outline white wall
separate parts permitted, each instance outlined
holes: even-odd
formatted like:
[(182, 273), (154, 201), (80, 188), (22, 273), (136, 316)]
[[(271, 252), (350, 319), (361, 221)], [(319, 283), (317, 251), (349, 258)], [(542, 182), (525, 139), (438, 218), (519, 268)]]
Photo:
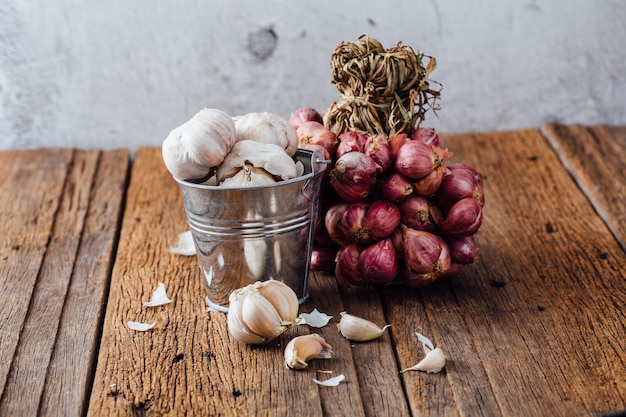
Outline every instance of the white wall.
[[(621, 0), (394, 0), (376, 1), (354, 0), (262, 0), (107, 0), (0, 0), (0, 149), (48, 146), (65, 146), (111, 148), (160, 144), (170, 131), (204, 107), (220, 108), (233, 115), (253, 111), (271, 111), (286, 117), (297, 107), (310, 106), (323, 110), (339, 96), (330, 81), (329, 58), (335, 46), (343, 40), (353, 40), (365, 32), (389, 47), (400, 41), (437, 58), (438, 67), (431, 77), (444, 85), (439, 120), (432, 115), (424, 123), (446, 132), (502, 130), (538, 126), (545, 120), (587, 124), (626, 124), (626, 2)], [(268, 30), (277, 34), (274, 46)]]

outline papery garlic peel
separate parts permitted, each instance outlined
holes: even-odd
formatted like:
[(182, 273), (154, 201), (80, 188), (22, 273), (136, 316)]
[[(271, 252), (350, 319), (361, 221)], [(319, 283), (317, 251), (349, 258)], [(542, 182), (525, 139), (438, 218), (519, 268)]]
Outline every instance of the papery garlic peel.
[[(276, 144), (255, 142), (251, 140), (243, 140), (236, 143), (218, 168), (216, 173), (218, 184), (222, 185), (225, 180), (236, 175), (243, 169), (251, 169), (251, 167), (262, 169), (275, 178), (281, 180), (285, 180), (297, 177), (300, 171), (294, 160), (285, 151), (285, 150)], [(257, 171), (259, 178), (259, 184), (251, 183), (246, 185), (261, 185), (267, 183), (267, 179), (263, 179)]]
[(446, 358), (444, 353), (439, 347), (435, 348), (431, 341), (429, 339), (418, 332), (416, 332), (418, 339), (422, 344), (425, 353), (425, 357), (415, 365), (401, 371), (401, 373), (406, 371), (415, 370), (430, 373), (439, 373), (445, 366)]
[(291, 288), (282, 282), (274, 280), (264, 281), (258, 281), (245, 287), (233, 291), (229, 297), (228, 326), (229, 331), (234, 338), (246, 344), (264, 344), (274, 339), (296, 323), (299, 305), (297, 296)]

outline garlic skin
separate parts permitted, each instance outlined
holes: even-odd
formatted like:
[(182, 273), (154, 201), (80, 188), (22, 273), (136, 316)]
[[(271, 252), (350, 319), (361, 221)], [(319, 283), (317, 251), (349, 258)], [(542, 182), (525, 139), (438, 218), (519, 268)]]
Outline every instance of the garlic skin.
[(414, 370), (430, 373), (439, 373), (445, 366), (446, 358), (444, 353), (439, 347), (435, 348), (431, 341), (426, 337), (418, 332), (416, 332), (418, 339), (422, 344), (425, 353), (425, 357), (415, 365), (405, 369), (400, 372), (401, 373)]
[(326, 342), (324, 338), (317, 334), (310, 334), (295, 337), (286, 345), (284, 353), (285, 365), (291, 369), (305, 369), (308, 365), (308, 361), (315, 358), (329, 359), (332, 354), (332, 347)]
[(275, 144), (257, 142), (250, 140), (242, 140), (234, 145), (231, 150), (217, 170), (216, 175), (218, 183), (222, 186), (226, 179), (234, 176), (245, 167), (251, 167), (264, 170), (276, 179), (285, 180), (297, 177), (300, 171), (294, 160), (279, 146)]
[(446, 359), (443, 352), (439, 347), (429, 351), (423, 359), (417, 364), (409, 369), (417, 370), (429, 373), (438, 373), (444, 368)]
[(229, 308), (227, 318), (229, 331), (234, 338), (243, 343), (252, 345), (269, 343), (289, 328), (296, 324), (299, 305), (297, 296), (291, 288), (282, 282), (273, 280), (263, 282), (259, 281), (234, 291), (229, 295)]
[(387, 325), (381, 328), (374, 323), (365, 319), (343, 312), (342, 311), (340, 321), (337, 325), (338, 329), (344, 337), (350, 340), (359, 342), (370, 341), (380, 337), (390, 325)]
[(235, 126), (230, 116), (221, 110), (215, 109), (202, 109), (194, 117), (180, 126), (172, 130), (162, 144), (162, 156), (167, 169), (174, 177), (184, 180), (200, 180), (206, 178), (213, 169), (221, 164), (235, 143)]
[(296, 153), (298, 146), (298, 137), (295, 128), (286, 120), (275, 114), (267, 112), (260, 113), (250, 113), (232, 118), (236, 129), (236, 136), (235, 141), (250, 140), (258, 142), (275, 144), (283, 148), (290, 157)]
[(261, 168), (257, 168), (248, 164), (244, 163), (239, 171), (231, 177), (226, 178), (221, 182), (220, 186), (237, 187), (248, 187), (258, 185), (263, 185), (275, 183), (276, 181), (273, 176), (263, 169)]

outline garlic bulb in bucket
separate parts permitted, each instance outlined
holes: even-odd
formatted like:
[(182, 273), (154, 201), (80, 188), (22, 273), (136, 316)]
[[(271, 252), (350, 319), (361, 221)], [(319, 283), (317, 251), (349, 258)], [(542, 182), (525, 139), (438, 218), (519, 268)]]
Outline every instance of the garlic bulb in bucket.
[(235, 126), (230, 116), (221, 110), (213, 109), (202, 109), (194, 117), (180, 126), (172, 130), (162, 145), (162, 154), (166, 167), (174, 177), (184, 180), (200, 180), (206, 178), (212, 170), (223, 162), (235, 142)]

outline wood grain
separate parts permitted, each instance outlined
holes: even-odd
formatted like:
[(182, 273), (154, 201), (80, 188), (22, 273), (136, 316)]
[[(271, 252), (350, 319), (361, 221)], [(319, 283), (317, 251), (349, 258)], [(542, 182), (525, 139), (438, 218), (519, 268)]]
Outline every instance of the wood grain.
[(6, 382), (15, 377), (9, 374), (23, 329), (37, 278), (51, 236), (55, 218), (64, 188), (65, 180), (72, 158), (72, 150), (52, 150), (10, 151), (0, 153), (0, 185), (0, 224), (2, 228), (2, 238), (0, 242), (0, 321), (0, 384), (1, 390), (0, 405), (7, 407), (5, 392), (9, 386)]
[(598, 214), (602, 217), (625, 252), (626, 250), (626, 128), (622, 127), (597, 125), (590, 127), (578, 125), (562, 125), (550, 123), (543, 125), (542, 132), (557, 152), (562, 163), (570, 172), (586, 195)]
[(74, 266), (64, 302), (53, 353), (49, 364), (40, 409), (40, 415), (85, 415), (95, 366), (104, 311), (121, 222), (125, 192), (128, 178), (130, 157), (127, 149), (98, 152), (98, 161), (93, 180), (90, 184), (89, 204), (86, 211), (80, 238), (80, 242), (74, 262)]
[[(87, 387), (91, 382), (94, 359), (93, 352), (97, 347), (103, 295), (108, 279), (125, 186), (124, 181), (128, 166), (128, 151), (114, 151), (103, 154), (99, 151), (42, 150), (38, 151), (20, 151), (11, 156), (12, 168), (3, 182), (3, 195), (28, 193), (30, 204), (25, 204), (22, 198), (14, 200), (14, 207), (3, 201), (4, 214), (8, 212), (12, 222), (19, 215), (51, 216), (50, 221), (45, 223), (51, 229), (38, 232), (47, 239), (44, 244), (31, 237), (22, 223), (14, 226), (22, 228), (22, 236), (8, 234), (12, 239), (24, 238), (24, 243), (11, 243), (19, 255), (17, 261), (29, 264), (26, 257), (34, 253), (22, 250), (38, 245), (43, 254), (38, 269), (22, 280), (32, 288), (13, 288), (11, 297), (29, 302), (24, 308), (24, 322), (19, 335), (19, 343), (13, 354), (10, 370), (0, 402), (0, 415), (49, 415), (54, 414), (81, 415), (85, 404)], [(87, 293), (77, 299), (71, 296), (71, 290), (83, 277), (77, 277), (76, 273), (96, 263), (101, 264), (100, 273), (89, 276), (99, 296), (92, 300)], [(64, 330), (63, 321), (82, 322), (90, 327)], [(101, 160), (112, 160), (119, 168), (115, 170), (102, 166)], [(90, 238), (100, 238), (98, 247), (85, 248)], [(86, 226), (94, 222), (107, 227), (92, 231)], [(47, 198), (49, 206), (41, 207), (41, 198)], [(8, 344), (1, 343), (3, 354), (8, 353)], [(62, 346), (69, 343), (75, 348), (65, 351)], [(49, 195), (53, 190), (60, 190), (61, 194)], [(59, 393), (55, 399), (49, 397), (52, 392)], [(26, 391), (30, 395), (27, 402), (23, 396)], [(109, 215), (101, 210), (108, 207)]]
[[(310, 379), (316, 375), (314, 367), (302, 372), (287, 370), (283, 363), (283, 347), (291, 337), (308, 329), (296, 329), (263, 347), (249, 347), (239, 343), (227, 333), (226, 314), (207, 311), (204, 300), (205, 292), (195, 257), (183, 257), (169, 253), (168, 248), (176, 243), (177, 235), (188, 228), (178, 187), (162, 164), (159, 149), (144, 148), (137, 151), (128, 192), (127, 207), (123, 222), (117, 259), (113, 272), (100, 352), (88, 415), (134, 415), (156, 410), (164, 415), (322, 415), (324, 410), (333, 410), (326, 395)], [(149, 299), (158, 282), (164, 282), (173, 303), (156, 308), (144, 308), (141, 303)], [(126, 324), (129, 320), (158, 323), (156, 328), (145, 333), (131, 331)], [(338, 389), (360, 407), (358, 385), (353, 381)], [(355, 373), (348, 363), (337, 370)]]
[(549, 415), (553, 416), (598, 415), (626, 407), (626, 347), (625, 343), (626, 323), (623, 307), (626, 296), (626, 257), (555, 154), (536, 130), (486, 134), (445, 136), (445, 145), (455, 152), (456, 159), (473, 165), (485, 174), (486, 194), (485, 219), (478, 236), (482, 256), (477, 264), (466, 267), (461, 276), (452, 282), (412, 291), (401, 288), (385, 288), (385, 306), (394, 329), (393, 335), (401, 367), (411, 366), (424, 355), (412, 331), (421, 331), (446, 352), (448, 360), (445, 372), (438, 374), (404, 373), (406, 385), (413, 415), (457, 416), (462, 415)]

